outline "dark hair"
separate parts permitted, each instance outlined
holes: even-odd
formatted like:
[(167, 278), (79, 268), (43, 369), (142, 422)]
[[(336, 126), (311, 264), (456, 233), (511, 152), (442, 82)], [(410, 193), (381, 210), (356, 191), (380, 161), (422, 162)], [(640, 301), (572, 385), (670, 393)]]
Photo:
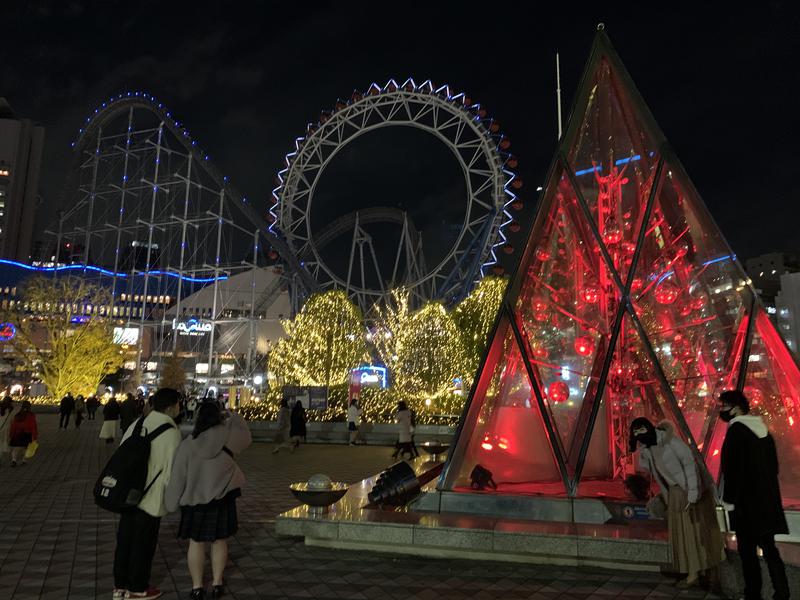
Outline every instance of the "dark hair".
[(219, 405), (215, 402), (203, 402), (197, 412), (195, 425), (191, 437), (196, 438), (205, 431), (222, 423), (222, 417)]
[(285, 408), (284, 407), (288, 408), (289, 404), (288, 403), (288, 398), (285, 398), (285, 397), (281, 399), (280, 406), (281, 408)]
[(180, 395), (178, 391), (171, 388), (161, 388), (151, 397), (149, 402), (153, 409), (160, 412), (163, 412), (170, 407), (179, 403)]
[(128, 392), (126, 395), (126, 400), (131, 400), (131, 401), (135, 400), (134, 396), (132, 393)]
[(398, 411), (403, 410), (407, 410), (407, 406), (405, 402), (406, 401), (400, 400), (398, 403)]
[(31, 412), (31, 403), (27, 400), (22, 401), (20, 410), (14, 418), (18, 421), (24, 421), (27, 414)]
[(645, 427), (649, 433), (655, 432), (655, 427), (651, 421), (644, 417), (638, 417), (633, 420), (630, 425), (629, 450), (631, 452), (635, 452), (637, 448), (637, 440), (634, 431), (641, 427)]
[(740, 408), (743, 414), (749, 413), (750, 408), (748, 399), (741, 391), (735, 390), (729, 390), (721, 392), (719, 398), (722, 404)]
[(8, 411), (13, 411), (13, 401), (10, 396), (5, 396), (0, 404), (0, 416), (4, 415)]

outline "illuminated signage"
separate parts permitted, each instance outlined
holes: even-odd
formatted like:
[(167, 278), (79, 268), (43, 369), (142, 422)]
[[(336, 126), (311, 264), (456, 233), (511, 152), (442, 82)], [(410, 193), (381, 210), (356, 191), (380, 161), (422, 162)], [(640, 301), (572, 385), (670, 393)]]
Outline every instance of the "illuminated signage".
[(385, 367), (375, 366), (363, 366), (352, 370), (359, 378), (361, 386), (366, 387), (374, 387), (387, 388), (388, 386), (387, 375), (387, 370)]
[(0, 323), (0, 341), (6, 341), (10, 340), (14, 338), (16, 333), (16, 327), (11, 323), (5, 322), (7, 323)]
[(139, 336), (139, 329), (134, 327), (114, 327), (113, 332), (113, 343), (123, 345), (133, 345), (137, 344)]
[(203, 336), (207, 333), (211, 332), (213, 328), (213, 324), (196, 318), (191, 318), (186, 321), (181, 321), (173, 320), (173, 329), (183, 336)]

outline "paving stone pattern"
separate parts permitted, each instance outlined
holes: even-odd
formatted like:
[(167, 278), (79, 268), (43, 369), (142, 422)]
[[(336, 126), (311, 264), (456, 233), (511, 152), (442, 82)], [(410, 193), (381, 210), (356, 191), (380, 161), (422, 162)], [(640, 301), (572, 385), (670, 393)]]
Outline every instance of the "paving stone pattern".
[[(656, 574), (635, 574), (595, 569), (417, 558), (306, 547), (301, 540), (276, 537), (274, 533), (274, 517), (296, 504), (287, 489), (288, 484), (322, 471), (336, 479), (355, 483), (391, 464), (389, 448), (310, 445), (299, 448), (295, 453), (271, 454), (272, 445), (256, 443), (241, 456), (239, 461), (249, 480), (239, 504), (240, 531), (230, 542), (230, 562), (226, 571), (230, 599), (269, 599), (288, 598), (321, 599), (502, 599), (579, 600), (594, 598), (626, 600), (684, 598), (717, 598), (700, 590), (677, 590), (669, 580)], [(91, 494), (92, 484), (113, 449), (97, 438), (101, 421), (84, 422), (81, 430), (58, 431), (56, 415), (38, 415), (41, 445), (37, 456), (28, 464), (11, 470), (7, 454), (0, 458), (0, 600), (79, 600), (111, 597), (116, 517), (95, 507)], [(175, 538), (178, 520), (175, 515), (163, 518), (157, 555), (154, 560), (152, 583), (163, 590), (165, 599), (187, 598), (191, 585), (185, 559), (186, 543)]]

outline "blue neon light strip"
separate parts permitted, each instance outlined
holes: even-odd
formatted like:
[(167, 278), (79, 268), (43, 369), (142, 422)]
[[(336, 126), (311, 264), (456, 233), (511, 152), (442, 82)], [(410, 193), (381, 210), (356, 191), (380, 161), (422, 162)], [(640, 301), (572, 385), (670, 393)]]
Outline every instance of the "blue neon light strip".
[[(122, 278), (128, 277), (127, 273), (118, 273), (92, 265), (66, 265), (54, 267), (39, 267), (25, 264), (20, 262), (4, 259), (0, 259), (0, 264), (5, 264), (31, 271), (42, 272), (55, 272), (67, 270), (75, 270), (94, 271), (109, 276), (116, 276)], [(149, 275), (162, 275), (175, 278), (194, 283), (206, 283), (213, 282), (216, 278), (198, 278), (187, 276), (182, 277), (176, 273), (164, 271), (150, 271)], [(229, 279), (227, 275), (220, 275), (217, 279), (221, 281)], [(146, 273), (135, 273), (139, 276), (144, 276)]]
[(633, 161), (637, 161), (641, 159), (641, 156), (637, 154), (631, 157), (622, 159), (615, 161), (615, 165), (619, 166)]
[[(626, 158), (616, 160), (614, 164), (618, 166), (641, 160), (641, 155), (638, 154), (633, 156)], [(575, 176), (580, 176), (595, 172), (595, 171), (600, 172), (602, 171), (602, 165), (599, 165), (596, 167), (575, 171)]]
[[(733, 255), (726, 255), (720, 257), (703, 262), (701, 266), (705, 267), (713, 264), (725, 261), (730, 259), (734, 259), (736, 257)], [(662, 275), (658, 280), (657, 285), (661, 283), (665, 279), (673, 275), (674, 275), (674, 271), (670, 270)]]

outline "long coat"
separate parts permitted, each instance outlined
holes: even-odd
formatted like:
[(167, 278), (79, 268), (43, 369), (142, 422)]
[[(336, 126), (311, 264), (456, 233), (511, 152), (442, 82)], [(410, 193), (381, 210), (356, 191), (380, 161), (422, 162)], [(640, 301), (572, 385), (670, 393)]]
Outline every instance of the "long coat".
[(743, 422), (733, 421), (729, 427), (721, 451), (721, 467), (723, 479), (723, 501), (734, 505), (734, 509), (730, 514), (731, 528), (738, 532), (745, 531), (754, 535), (788, 533), (788, 528), (783, 509), (778, 480), (778, 462), (775, 442), (769, 432), (762, 436), (758, 435)]
[(290, 437), (299, 437), (306, 438), (306, 413), (302, 406), (295, 406), (292, 410), (290, 418)]

